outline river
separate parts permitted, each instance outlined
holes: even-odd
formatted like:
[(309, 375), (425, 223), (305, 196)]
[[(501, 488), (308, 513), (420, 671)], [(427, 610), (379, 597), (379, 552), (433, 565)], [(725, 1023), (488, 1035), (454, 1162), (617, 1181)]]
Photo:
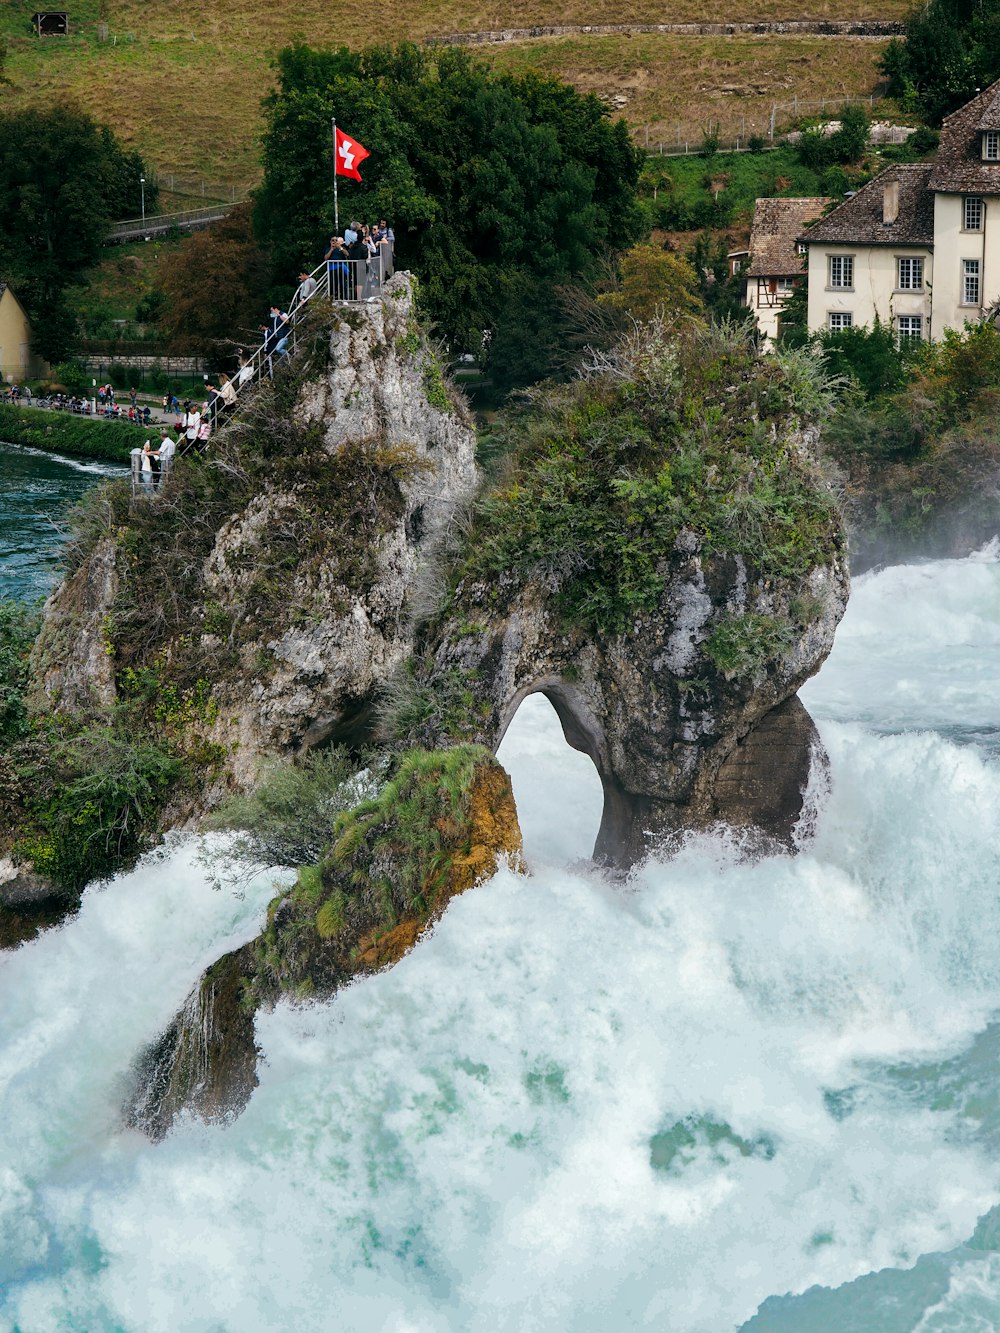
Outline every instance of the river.
[(243, 1116), (224, 1128), (183, 1122), (158, 1146), (119, 1127), (122, 1083), (137, 1052), (169, 1019), (206, 963), (259, 930), (271, 885), (259, 881), (239, 896), (209, 888), (192, 839), (181, 837), (130, 874), (87, 891), (79, 917), (0, 962), (0, 1330), (189, 1331), (610, 1333), (641, 1328), (683, 1333), (965, 1333), (1000, 1328), (1000, 564), (992, 550), (972, 559), (893, 568), (858, 579), (831, 658), (803, 693), (830, 755), (829, 781), (811, 792), (811, 836), (800, 854), (743, 863), (727, 838), (699, 836), (673, 861), (651, 861), (625, 886), (609, 883), (586, 865), (601, 807), (590, 761), (569, 750), (544, 699), (525, 700), (500, 751), (513, 777), (532, 872), (504, 873), (452, 903), (436, 930), (396, 967), (321, 1004), (282, 1006), (258, 1019), (262, 1081)]
[(58, 575), (59, 550), (66, 537), (65, 508), (104, 478), (128, 475), (128, 469), (115, 464), (73, 459), (20, 446), (0, 442), (0, 597), (34, 601), (47, 595)]

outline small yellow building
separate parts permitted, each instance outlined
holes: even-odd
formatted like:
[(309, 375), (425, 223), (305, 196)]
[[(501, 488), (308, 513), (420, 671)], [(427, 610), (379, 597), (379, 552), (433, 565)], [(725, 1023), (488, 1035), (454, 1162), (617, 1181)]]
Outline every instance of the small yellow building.
[(0, 378), (8, 383), (18, 383), (27, 378), (36, 378), (50, 373), (47, 363), (32, 353), (31, 346), (32, 335), (30, 322), (27, 314), (9, 286), (0, 281)]

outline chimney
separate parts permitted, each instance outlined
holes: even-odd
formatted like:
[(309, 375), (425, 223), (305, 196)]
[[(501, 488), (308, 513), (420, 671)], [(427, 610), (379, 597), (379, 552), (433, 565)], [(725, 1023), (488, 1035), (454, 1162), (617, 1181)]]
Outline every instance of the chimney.
[(883, 187), (883, 224), (892, 224), (897, 220), (899, 209), (899, 183), (898, 178), (886, 182)]

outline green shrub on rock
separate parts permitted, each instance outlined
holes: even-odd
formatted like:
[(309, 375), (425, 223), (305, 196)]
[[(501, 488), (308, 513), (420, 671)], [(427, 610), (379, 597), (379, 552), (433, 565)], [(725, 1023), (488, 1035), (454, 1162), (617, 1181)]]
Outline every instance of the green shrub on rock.
[(705, 554), (740, 554), (758, 577), (799, 577), (829, 558), (839, 539), (836, 509), (795, 433), (800, 423), (825, 413), (832, 398), (819, 359), (806, 350), (761, 359), (747, 325), (700, 329), (676, 339), (655, 322), (636, 330), (614, 353), (594, 356), (588, 376), (571, 385), (533, 392), (528, 409), (510, 412), (493, 437), (505, 456), (505, 471), (479, 503), (474, 528), (455, 576), (489, 579), (511, 571), (555, 589), (566, 620), (592, 630), (623, 632), (657, 605), (664, 587), (661, 562), (686, 530)]

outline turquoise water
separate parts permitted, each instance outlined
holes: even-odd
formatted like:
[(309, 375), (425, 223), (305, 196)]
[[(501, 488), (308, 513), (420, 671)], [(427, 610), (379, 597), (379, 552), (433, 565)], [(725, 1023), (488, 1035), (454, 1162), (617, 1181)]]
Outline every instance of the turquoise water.
[(801, 853), (744, 864), (726, 837), (698, 837), (673, 861), (651, 861), (626, 885), (610, 883), (586, 865), (601, 807), (590, 761), (567, 749), (546, 701), (526, 699), (500, 751), (514, 781), (531, 873), (505, 871), (454, 902), (432, 934), (394, 969), (354, 985), (327, 1004), (285, 1005), (259, 1017), (260, 1085), (242, 1117), (224, 1128), (182, 1121), (159, 1146), (121, 1128), (118, 1109), (132, 1060), (171, 1017), (205, 964), (259, 930), (271, 886), (258, 881), (241, 896), (211, 889), (191, 837), (179, 837), (128, 875), (87, 891), (79, 917), (0, 961), (0, 1329), (3, 1333), (330, 1330), (346, 1333), (620, 1333), (983, 1333), (1000, 1328), (1000, 697), (1000, 563), (990, 551), (978, 559), (893, 568), (858, 580), (830, 662), (803, 693), (831, 756), (829, 781), (815, 783)]
[(65, 508), (107, 477), (127, 476), (127, 470), (121, 466), (90, 461), (78, 461), (32, 449), (0, 442), (0, 597), (33, 601), (48, 595), (58, 575), (60, 548), (66, 537)]

